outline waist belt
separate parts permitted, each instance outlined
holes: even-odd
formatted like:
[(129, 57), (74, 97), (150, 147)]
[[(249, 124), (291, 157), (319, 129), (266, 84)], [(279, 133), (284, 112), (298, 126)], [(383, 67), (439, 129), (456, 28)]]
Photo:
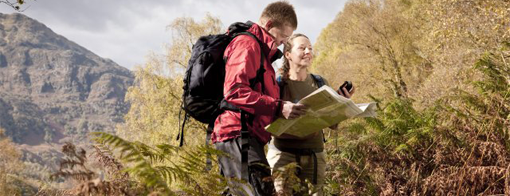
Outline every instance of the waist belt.
[(295, 155), (296, 161), (299, 165), (301, 164), (300, 162), (301, 156), (312, 156), (313, 160), (314, 168), (314, 172), (312, 182), (315, 186), (317, 183), (317, 177), (318, 169), (317, 158), (316, 153), (320, 153), (324, 151), (324, 149), (318, 148), (314, 149), (314, 148), (305, 149), (287, 148), (276, 148), (279, 150), (283, 152), (290, 153), (294, 155)]

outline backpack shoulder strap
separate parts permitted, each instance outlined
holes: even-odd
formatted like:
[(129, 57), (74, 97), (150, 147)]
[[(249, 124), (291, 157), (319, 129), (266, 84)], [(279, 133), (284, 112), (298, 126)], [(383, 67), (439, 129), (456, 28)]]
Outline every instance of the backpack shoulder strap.
[(280, 93), (280, 99), (283, 99), (284, 94), (285, 82), (284, 83), (283, 78), (282, 76), (278, 76), (276, 80), (277, 83), (279, 87)]
[[(316, 84), (318, 88), (323, 87), (321, 86), (325, 85), (325, 83), (324, 79), (319, 75), (313, 74), (311, 74), (312, 78)], [(323, 142), (327, 142), (326, 137), (325, 139), (324, 131), (320, 131), (322, 132), (323, 140)]]
[[(264, 66), (265, 56), (263, 50), (263, 46), (261, 42), (256, 36), (249, 32), (245, 31), (244, 32), (240, 32), (235, 34), (233, 37), (235, 37), (241, 35), (247, 35), (251, 37), (256, 40), (260, 47), (260, 65), (255, 78), (249, 80), (250, 84), (250, 87), (253, 89), (258, 82), (263, 83), (264, 74), (266, 70), (265, 70)], [(262, 93), (263, 92), (265, 91), (264, 86), (265, 85), (261, 85), (262, 89)]]
[(311, 74), (312, 78), (318, 87), (319, 88), (323, 86), (324, 85), (325, 85), (324, 79), (319, 75), (313, 74)]
[[(252, 90), (258, 82), (263, 83), (264, 73), (266, 71), (264, 67), (264, 62), (265, 56), (263, 52), (262, 51), (262, 44), (252, 33), (248, 32), (237, 32), (239, 33), (234, 33), (232, 36), (232, 40), (236, 37), (240, 35), (247, 35), (251, 37), (256, 40), (259, 45), (261, 50), (260, 65), (259, 69), (257, 70), (256, 77), (251, 79), (249, 79), (250, 87)], [(222, 99), (219, 104), (220, 105), (219, 107), (220, 109), (233, 111), (240, 112), (240, 109), (235, 106), (228, 103), (223, 99)], [(261, 85), (262, 89), (262, 92), (264, 92), (264, 85)], [(227, 59), (224, 59), (224, 60), (226, 64)]]

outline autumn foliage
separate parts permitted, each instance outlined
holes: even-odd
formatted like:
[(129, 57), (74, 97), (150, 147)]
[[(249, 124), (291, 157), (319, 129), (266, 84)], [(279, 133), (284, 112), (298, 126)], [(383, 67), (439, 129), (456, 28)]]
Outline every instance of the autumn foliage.
[[(339, 130), (326, 130), (328, 165), (325, 191), (327, 195), (510, 195), (510, 45), (510, 2), (502, 0), (485, 1), (465, 0), (351, 0), (321, 34), (314, 46), (315, 57), (311, 71), (328, 79), (332, 86), (337, 86), (345, 80), (352, 80), (357, 90), (353, 98), (355, 102), (377, 101), (378, 118), (354, 119), (340, 124)], [(219, 153), (203, 145), (206, 125), (192, 121), (185, 126), (185, 148), (175, 147), (182, 115), (180, 111), (180, 97), (182, 93), (182, 75), (194, 42), (199, 36), (222, 32), (222, 24), (218, 19), (208, 15), (203, 21), (197, 22), (190, 18), (177, 18), (169, 27), (173, 35), (166, 54), (149, 56), (149, 60), (135, 71), (136, 84), (129, 89), (126, 98), (132, 105), (125, 122), (117, 127), (117, 136), (95, 132), (96, 158), (109, 178), (98, 179), (98, 172), (85, 163), (86, 158), (74, 147), (65, 148), (74, 161), (63, 162), (62, 167), (73, 165), (86, 168), (79, 172), (71, 169), (55, 173), (56, 178), (79, 181), (72, 191), (79, 194), (119, 194), (128, 195), (132, 193), (160, 195), (211, 195), (220, 194), (225, 185), (214, 163), (212, 170), (206, 170), (205, 159)], [(5, 172), (17, 172), (0, 170), (0, 188), (13, 191), (5, 179)], [(1, 153), (12, 152), (8, 164), (16, 163), (17, 152), (0, 150)], [(291, 172), (287, 172), (289, 181), (295, 183)]]

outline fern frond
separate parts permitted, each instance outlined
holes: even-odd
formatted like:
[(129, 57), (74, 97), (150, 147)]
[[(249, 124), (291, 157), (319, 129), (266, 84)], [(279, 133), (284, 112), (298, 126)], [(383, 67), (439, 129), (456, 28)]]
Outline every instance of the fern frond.
[(164, 178), (167, 182), (168, 184), (172, 184), (172, 182), (177, 181), (175, 180), (181, 179), (186, 177), (185, 171), (184, 171), (178, 167), (162, 166), (156, 166), (154, 168), (158, 174)]
[(94, 136), (93, 140), (98, 143), (112, 148), (118, 150), (120, 154), (119, 159), (125, 164), (129, 164), (134, 165), (125, 169), (129, 173), (134, 176), (138, 177), (141, 181), (149, 187), (153, 188), (157, 191), (170, 195), (174, 195), (174, 194), (154, 168), (145, 160), (144, 156), (137, 148), (133, 143), (126, 141), (121, 138), (107, 133), (101, 132), (94, 132), (90, 134)]
[(172, 161), (170, 160), (173, 154), (174, 153), (170, 151), (171, 148), (175, 149), (176, 152), (176, 147), (169, 145), (159, 145), (155, 148), (152, 147), (140, 142), (132, 142), (133, 146), (139, 150), (143, 156), (147, 158), (150, 162), (151, 164), (160, 163), (166, 161)]

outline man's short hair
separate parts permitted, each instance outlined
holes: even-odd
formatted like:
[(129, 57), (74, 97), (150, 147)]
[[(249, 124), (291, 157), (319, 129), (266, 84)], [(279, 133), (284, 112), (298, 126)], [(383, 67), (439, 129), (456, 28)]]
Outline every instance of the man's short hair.
[(286, 1), (278, 1), (270, 4), (266, 6), (261, 15), (261, 21), (268, 22), (266, 21), (271, 20), (274, 27), (282, 27), (285, 25), (289, 25), (295, 29), (297, 29), (297, 17), (294, 8), (291, 4)]

